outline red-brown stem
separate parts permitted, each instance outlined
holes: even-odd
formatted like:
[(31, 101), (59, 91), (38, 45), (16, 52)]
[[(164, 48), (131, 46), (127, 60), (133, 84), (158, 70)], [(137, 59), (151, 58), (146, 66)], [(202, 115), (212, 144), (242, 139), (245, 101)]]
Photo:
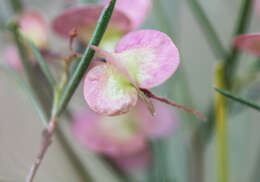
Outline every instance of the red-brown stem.
[(149, 97), (157, 100), (177, 108), (182, 109), (188, 112), (194, 113), (196, 116), (202, 120), (206, 120), (205, 116), (204, 116), (200, 113), (197, 111), (182, 105), (180, 105), (168, 100), (168, 99), (154, 95), (152, 92), (146, 89), (141, 89), (141, 91), (143, 91), (145, 95), (147, 95)]
[(81, 56), (82, 55), (78, 55), (73, 49), (73, 42), (77, 36), (78, 32), (79, 31), (75, 28), (73, 28), (70, 33), (69, 40), (69, 48), (71, 53), (70, 54), (67, 58), (63, 59), (66, 61), (64, 62), (70, 63), (70, 61), (74, 58)]
[(73, 42), (76, 37), (77, 37), (78, 31), (76, 28), (73, 28), (70, 33), (69, 42), (69, 48), (72, 54), (76, 54), (75, 53), (72, 46), (73, 46)]
[(26, 179), (26, 182), (32, 182), (41, 163), (52, 141), (52, 137), (56, 126), (56, 119), (54, 116), (50, 121), (48, 127), (43, 132), (42, 141), (40, 149), (40, 151), (37, 156), (37, 157), (34, 162)]

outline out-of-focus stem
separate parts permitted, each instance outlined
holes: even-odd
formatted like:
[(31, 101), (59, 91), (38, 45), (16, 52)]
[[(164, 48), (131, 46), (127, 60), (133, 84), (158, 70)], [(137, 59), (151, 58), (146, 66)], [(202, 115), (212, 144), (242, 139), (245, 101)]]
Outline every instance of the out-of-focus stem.
[(215, 29), (209, 20), (206, 14), (200, 5), (197, 0), (187, 0), (187, 1), (194, 16), (200, 25), (202, 30), (206, 36), (210, 46), (215, 56), (218, 60), (222, 60), (225, 59), (227, 54), (225, 49), (220, 40), (215, 30)]
[[(236, 69), (238, 64), (239, 50), (238, 50), (233, 46), (232, 45), (230, 53), (225, 59), (224, 70), (224, 74), (225, 84), (229, 90), (233, 85), (232, 82), (234, 77), (234, 73)], [(234, 37), (245, 32), (248, 26), (250, 17), (251, 17), (252, 11), (253, 0), (243, 0), (243, 2), (241, 6), (241, 9), (239, 13), (239, 17), (236, 28), (235, 29), (233, 37)]]
[(162, 2), (157, 0), (154, 0), (153, 3), (153, 7), (156, 9), (155, 14), (156, 16), (155, 17), (160, 28), (160, 30), (166, 33), (173, 39), (174, 35), (174, 31), (168, 18), (162, 5)]
[[(228, 166), (227, 141), (227, 137), (226, 116), (226, 102), (225, 97), (218, 93), (216, 93), (215, 96), (215, 108), (216, 126), (217, 148), (217, 153), (218, 173), (218, 181), (221, 182), (227, 182), (228, 180)], [(224, 87), (223, 76), (223, 65), (224, 64), (220, 63), (216, 65), (215, 74), (215, 82), (218, 87)]]
[(65, 154), (66, 153), (71, 165), (73, 166), (75, 172), (81, 177), (80, 181), (85, 182), (91, 182), (93, 181), (92, 177), (88, 174), (86, 169), (79, 157), (67, 139), (64, 132), (58, 122), (57, 125), (55, 135), (59, 141), (59, 142), (64, 150)]
[[(171, 181), (170, 177), (168, 173), (167, 164), (167, 148), (164, 140), (157, 140), (159, 139), (149, 142), (149, 148), (152, 154), (152, 159), (150, 167), (149, 165), (150, 170), (150, 174), (146, 177), (148, 178), (147, 181), (152, 182), (158, 182), (158, 181), (162, 182), (166, 182)], [(172, 177), (172, 174), (171, 175)]]
[(15, 13), (20, 13), (23, 9), (23, 5), (21, 1), (22, 0), (9, 0), (9, 3), (11, 7)]
[[(191, 158), (191, 162), (187, 163), (188, 171), (188, 180), (191, 182), (203, 182), (203, 166), (204, 162), (203, 153), (205, 146), (203, 142), (201, 141), (202, 139), (200, 133), (202, 131), (200, 127), (196, 132), (198, 134), (195, 134), (193, 139), (191, 142), (191, 147), (192, 151), (188, 152), (187, 151), (187, 156), (192, 156)], [(190, 91), (189, 84), (185, 70), (185, 69), (182, 63), (181, 63), (177, 71), (174, 76), (175, 76), (176, 80), (178, 80), (178, 87), (175, 87), (180, 89), (182, 94), (179, 97), (180, 102), (184, 104), (188, 104), (192, 107), (194, 107), (193, 101), (192, 100), (192, 96)], [(154, 0), (156, 17), (161, 29), (165, 32), (175, 41), (177, 37), (175, 33), (175, 27), (171, 26), (171, 21), (167, 16), (162, 6), (162, 1)], [(193, 116), (190, 114), (183, 114), (182, 116), (184, 120), (195, 121), (190, 123), (191, 128), (198, 127), (197, 124), (199, 124), (198, 120), (195, 120)], [(207, 122), (205, 123), (200, 123), (202, 126), (207, 125), (212, 122)], [(192, 163), (196, 163), (196, 166), (189, 165)], [(172, 96), (172, 91), (168, 87), (168, 89)], [(150, 178), (153, 178), (153, 174), (151, 174)], [(192, 142), (196, 140), (196, 144)]]
[[(40, 108), (47, 109), (47, 107), (43, 104), (45, 104), (41, 97), (41, 93), (40, 93), (36, 83), (39, 80), (36, 80), (33, 70), (31, 63), (30, 65), (29, 57), (28, 57), (26, 49), (21, 39), (21, 37), (18, 30), (18, 25), (15, 23), (13, 23), (9, 25), (9, 28), (11, 32), (13, 35), (16, 46), (19, 53), (20, 59), (23, 66), (24, 72), (29, 83), (28, 86), (31, 92), (30, 93), (35, 102), (39, 106), (37, 110), (40, 115), (41, 116), (45, 116), (48, 112), (44, 113), (43, 114), (42, 109), (38, 109)], [(47, 118), (41, 117), (42, 119), (44, 118), (43, 123), (47, 124), (46, 123), (46, 119)], [(37, 103), (36, 101), (37, 99)]]
[(3, 64), (0, 64), (0, 70), (2, 70), (4, 71), (14, 78), (24, 91), (26, 94), (30, 99), (34, 108), (37, 112), (38, 113), (41, 120), (44, 126), (47, 126), (48, 124), (47, 112), (44, 112), (44, 109), (42, 105), (38, 99), (37, 98), (34, 91), (30, 86), (22, 77), (18, 72), (11, 67), (7, 65)]

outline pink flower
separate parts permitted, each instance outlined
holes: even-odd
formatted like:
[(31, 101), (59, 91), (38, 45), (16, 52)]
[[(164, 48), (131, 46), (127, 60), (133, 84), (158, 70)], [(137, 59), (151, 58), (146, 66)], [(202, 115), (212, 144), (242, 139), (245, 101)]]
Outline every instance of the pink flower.
[[(144, 166), (148, 161), (149, 157), (149, 153), (147, 150), (147, 139), (169, 135), (176, 127), (178, 119), (177, 119), (176, 115), (171, 112), (169, 106), (166, 105), (157, 101), (153, 101), (157, 113), (155, 117), (151, 117), (140, 101), (138, 103), (135, 109), (128, 113), (123, 115), (112, 117), (101, 116), (92, 111), (87, 108), (85, 108), (77, 113), (73, 121), (72, 131), (79, 140), (82, 143), (89, 149), (106, 155), (113, 159), (122, 167), (126, 169), (135, 166)], [(150, 122), (150, 125), (147, 123)]]
[(7, 61), (8, 64), (13, 68), (18, 71), (22, 71), (23, 69), (19, 55), (18, 51), (15, 46), (11, 45), (9, 45), (5, 48), (4, 53), (4, 60)]
[(153, 30), (139, 30), (141, 31), (132, 32), (126, 35), (121, 39), (120, 39), (116, 45), (114, 53), (110, 53), (92, 45), (92, 48), (105, 57), (107, 63), (92, 68), (86, 75), (84, 83), (84, 96), (91, 109), (100, 114), (107, 115), (115, 115), (122, 114), (127, 112), (136, 105), (138, 96), (141, 94), (140, 88), (151, 88), (159, 85), (169, 78), (176, 70), (179, 64), (179, 53), (172, 41), (167, 35), (161, 32)]
[(243, 51), (248, 52), (254, 54), (256, 54), (258, 57), (260, 54), (260, 33), (254, 33), (250, 34), (243, 34), (236, 37), (235, 38), (233, 41), (233, 44), (238, 48)]
[(19, 20), (20, 30), (24, 36), (28, 38), (39, 48), (44, 48), (47, 44), (47, 27), (45, 22), (43, 18), (39, 12), (32, 10), (30, 11), (26, 11), (19, 16)]

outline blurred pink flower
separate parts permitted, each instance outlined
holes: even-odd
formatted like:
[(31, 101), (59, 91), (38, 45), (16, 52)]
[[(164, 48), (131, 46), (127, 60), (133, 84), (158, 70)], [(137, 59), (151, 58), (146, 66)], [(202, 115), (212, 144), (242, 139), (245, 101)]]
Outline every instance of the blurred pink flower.
[(111, 116), (126, 113), (137, 104), (137, 98), (140, 93), (140, 88), (151, 88), (159, 85), (169, 78), (176, 70), (179, 64), (179, 52), (170, 38), (165, 34), (161, 32), (153, 30), (142, 30), (129, 33), (119, 40), (116, 46), (113, 54), (94, 46), (90, 46), (106, 59), (107, 63), (92, 68), (86, 75), (84, 83), (84, 93), (85, 99), (92, 110), (100, 114), (109, 115)]
[(17, 48), (13, 45), (8, 45), (5, 49), (3, 55), (4, 53), (3, 57), (4, 55), (4, 61), (8, 61), (6, 62), (13, 68), (18, 71), (22, 71), (23, 69), (21, 61), (19, 55)]
[(260, 15), (260, 0), (254, 0), (254, 8), (257, 14)]
[[(20, 31), (24, 37), (25, 37), (31, 40), (36, 46), (36, 47), (40, 49), (45, 47), (47, 44), (47, 28), (44, 20), (42, 16), (38, 12), (34, 10), (29, 10), (31, 11), (26, 11), (21, 14), (18, 18), (18, 22), (20, 27)], [(23, 68), (17, 48), (13, 45), (8, 45), (4, 51), (4, 58), (8, 63), (11, 66), (18, 71), (22, 71), (24, 69)], [(31, 59), (33, 64), (37, 63)], [(31, 56), (31, 54), (28, 55)], [(30, 53), (28, 50), (27, 51)]]
[(237, 48), (243, 51), (248, 52), (254, 54), (258, 56), (260, 55), (260, 33), (254, 33), (250, 34), (243, 34), (238, 36), (234, 38), (233, 43)]
[[(55, 17), (53, 21), (52, 22), (52, 27), (55, 32), (59, 35), (65, 38), (69, 37), (70, 36), (70, 32), (75, 28), (79, 29), (78, 30), (79, 36), (84, 39), (82, 40), (88, 41), (94, 29), (98, 19), (104, 6), (104, 5), (99, 4), (101, 5), (87, 5), (69, 9)], [(130, 21), (127, 16), (123, 13), (119, 11), (115, 10), (111, 18), (110, 23), (108, 30), (109, 32), (109, 28), (124, 33), (130, 31)]]
[(139, 169), (144, 169), (149, 163), (151, 160), (151, 155), (148, 149), (146, 148), (141, 151), (134, 154), (133, 154), (126, 156), (120, 157), (122, 156), (116, 157), (111, 157), (111, 159), (116, 165), (122, 169), (127, 172), (135, 172), (141, 170)]
[(145, 135), (141, 132), (134, 114), (133, 112), (128, 114), (115, 117), (107, 117), (101, 116), (92, 111), (86, 108), (76, 114), (73, 124), (73, 132), (82, 143), (88, 148), (94, 151), (99, 152), (105, 154), (109, 156), (122, 156), (132, 154), (137, 152), (143, 149), (146, 145), (145, 140)]
[[(145, 20), (148, 15), (150, 10), (151, 10), (152, 3), (151, 0), (118, 0), (116, 4), (116, 9), (123, 12), (128, 16), (131, 21), (131, 29), (134, 30), (138, 28)], [(106, 3), (108, 3), (111, 1), (107, 0)]]
[[(132, 168), (145, 166), (149, 160), (149, 151), (147, 151), (147, 140), (151, 138), (170, 135), (171, 133), (176, 127), (178, 120), (175, 114), (171, 112), (169, 106), (153, 100), (156, 112), (155, 117), (151, 117), (145, 107), (141, 102), (138, 102), (137, 106), (130, 112), (126, 114), (114, 117), (108, 117), (99, 115), (87, 108), (83, 109), (76, 114), (73, 121), (72, 130), (77, 139), (89, 149), (106, 155), (115, 161), (118, 165), (127, 170)], [(150, 122), (150, 125), (147, 123)]]
[(44, 48), (47, 44), (47, 27), (43, 17), (42, 16), (39, 12), (34, 10), (29, 10), (31, 11), (26, 11), (22, 13), (19, 17), (19, 20), (20, 30), (25, 37), (29, 39), (39, 48)]

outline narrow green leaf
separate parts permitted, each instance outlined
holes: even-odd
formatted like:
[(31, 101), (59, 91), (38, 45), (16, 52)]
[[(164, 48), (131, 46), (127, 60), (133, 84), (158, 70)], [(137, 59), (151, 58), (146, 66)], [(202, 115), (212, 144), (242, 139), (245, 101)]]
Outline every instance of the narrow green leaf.
[(41, 54), (36, 47), (33, 42), (28, 39), (26, 39), (38, 63), (39, 64), (42, 71), (46, 77), (48, 81), (52, 88), (55, 88), (56, 86), (56, 82), (50, 71), (46, 62), (42, 56)]
[(65, 88), (63, 92), (59, 106), (56, 113), (54, 114), (57, 116), (61, 114), (64, 109), (67, 105), (75, 91), (79, 84), (84, 74), (90, 63), (90, 62), (94, 55), (95, 51), (90, 48), (90, 45), (94, 45), (98, 46), (106, 30), (108, 24), (113, 12), (116, 1), (117, 0), (111, 0), (109, 4), (102, 12), (98, 21), (96, 28), (88, 45), (76, 69), (68, 83)]
[(0, 70), (2, 70), (11, 75), (24, 91), (27, 95), (32, 103), (32, 104), (39, 115), (40, 118), (43, 124), (43, 125), (47, 126), (48, 125), (48, 121), (47, 116), (42, 106), (35, 95), (30, 86), (22, 79), (21, 75), (14, 70), (14, 69), (7, 65), (1, 64), (0, 65)]
[(235, 101), (248, 106), (259, 111), (260, 111), (260, 105), (258, 105), (252, 102), (237, 96), (235, 96), (231, 93), (227, 91), (217, 87), (215, 87), (215, 90), (221, 94)]

